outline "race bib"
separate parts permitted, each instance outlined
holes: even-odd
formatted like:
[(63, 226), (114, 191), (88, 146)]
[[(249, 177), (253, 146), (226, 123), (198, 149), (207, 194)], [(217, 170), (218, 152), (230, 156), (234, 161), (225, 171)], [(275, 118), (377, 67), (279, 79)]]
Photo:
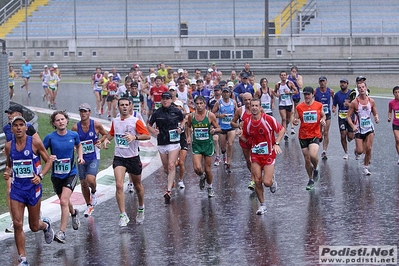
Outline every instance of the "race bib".
[(282, 100), (286, 100), (289, 99), (290, 95), (286, 94), (282, 94), (281, 97)]
[(323, 105), (323, 110), (326, 115), (327, 113), (328, 115), (329, 111), (328, 105)]
[(177, 131), (177, 129), (172, 129), (174, 130), (169, 130), (169, 134), (170, 142), (176, 142), (180, 141), (180, 135)]
[(15, 174), (15, 177), (20, 178), (32, 178), (34, 177), (33, 168), (33, 163), (31, 159), (28, 159), (24, 160), (14, 160), (13, 163), (13, 170)]
[(363, 127), (369, 127), (371, 125), (371, 121), (370, 117), (366, 117), (368, 118), (361, 118), (360, 121), (360, 126)]
[(226, 114), (226, 116), (221, 119), (221, 122), (222, 124), (226, 124), (230, 125), (230, 121), (231, 123), (233, 117), (232, 116), (231, 114)]
[(339, 118), (344, 119), (348, 118), (347, 117), (347, 114), (348, 110), (340, 110), (339, 113)]
[(111, 91), (110, 90), (109, 95), (113, 96), (116, 95), (116, 91)]
[(14, 84), (14, 79), (12, 78), (8, 78), (8, 82), (9, 86), (13, 86)]
[(256, 154), (260, 154), (264, 155), (269, 154), (268, 147), (268, 143), (266, 142), (262, 142), (254, 146), (251, 150), (252, 153)]
[(395, 118), (398, 119), (399, 119), (399, 110), (395, 110)]
[(85, 141), (81, 141), (83, 152), (83, 154), (86, 154), (93, 153), (95, 150), (93, 142), (93, 140), (87, 140)]
[(209, 133), (208, 128), (195, 128), (194, 131), (194, 136), (196, 140), (208, 140), (209, 138)]
[(54, 173), (57, 174), (66, 174), (70, 173), (71, 169), (71, 160), (70, 158), (67, 158), (63, 159), (59, 159), (55, 160), (53, 166), (54, 164)]
[(161, 102), (155, 102), (155, 110), (159, 109), (162, 105)]
[(304, 123), (316, 123), (317, 121), (317, 111), (305, 111), (303, 114), (303, 119)]
[(270, 103), (261, 103), (261, 107), (266, 110), (269, 110), (270, 108)]
[(116, 146), (119, 148), (128, 148), (129, 146), (128, 140), (125, 137), (127, 136), (124, 134), (116, 134), (115, 136)]

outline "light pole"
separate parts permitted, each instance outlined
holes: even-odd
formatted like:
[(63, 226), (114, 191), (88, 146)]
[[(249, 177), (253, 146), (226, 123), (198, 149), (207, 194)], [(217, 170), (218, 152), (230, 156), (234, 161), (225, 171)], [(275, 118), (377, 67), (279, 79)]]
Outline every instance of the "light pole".
[(349, 3), (349, 14), (350, 30), (350, 43), (349, 58), (347, 59), (351, 59), (352, 55), (352, 7), (351, 3), (352, 1), (350, 0)]

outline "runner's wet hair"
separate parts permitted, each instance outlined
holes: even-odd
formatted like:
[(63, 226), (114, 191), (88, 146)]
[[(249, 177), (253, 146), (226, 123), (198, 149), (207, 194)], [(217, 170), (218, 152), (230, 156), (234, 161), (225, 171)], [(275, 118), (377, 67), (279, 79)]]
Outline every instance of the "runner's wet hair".
[(50, 119), (50, 125), (55, 129), (57, 128), (54, 125), (55, 117), (59, 114), (65, 115), (64, 116), (67, 120), (68, 121), (67, 124), (69, 123), (69, 116), (66, 111), (67, 110), (58, 110), (56, 111), (55, 111), (51, 114)]

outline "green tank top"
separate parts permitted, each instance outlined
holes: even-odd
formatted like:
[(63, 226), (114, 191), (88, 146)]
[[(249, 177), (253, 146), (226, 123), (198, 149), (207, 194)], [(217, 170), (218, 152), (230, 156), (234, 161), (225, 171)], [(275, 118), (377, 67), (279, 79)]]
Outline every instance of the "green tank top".
[(193, 138), (193, 141), (200, 142), (205, 142), (206, 140), (208, 143), (210, 139), (212, 139), (210, 131), (211, 125), (209, 121), (208, 115), (209, 111), (206, 111), (206, 113), (205, 118), (201, 121), (197, 121), (195, 118), (195, 111), (192, 115)]

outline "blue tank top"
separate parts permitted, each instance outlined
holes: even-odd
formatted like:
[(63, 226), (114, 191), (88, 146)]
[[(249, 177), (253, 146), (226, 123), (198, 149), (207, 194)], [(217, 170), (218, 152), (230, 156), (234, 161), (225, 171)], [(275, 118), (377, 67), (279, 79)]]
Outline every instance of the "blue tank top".
[(79, 145), (80, 141), (78, 133), (73, 131), (68, 130), (66, 135), (60, 135), (55, 131), (49, 134), (44, 138), (43, 143), (46, 149), (50, 148), (51, 154), (57, 156), (57, 160), (53, 161), (52, 172), (52, 177), (63, 179), (77, 174), (77, 169), (75, 164), (74, 155), (74, 146)]
[(226, 103), (221, 99), (219, 99), (219, 113), (221, 114), (225, 114), (227, 115), (223, 118), (219, 118), (219, 124), (221, 129), (224, 130), (228, 130), (232, 128), (230, 122), (231, 124), (232, 119), (234, 116), (234, 111), (235, 105), (234, 107), (234, 103), (230, 98), (228, 103)]
[(26, 144), (24, 148), (20, 151), (17, 150), (15, 140), (12, 140), (11, 144), (10, 155), (10, 159), (12, 164), (12, 168), (14, 180), (13, 181), (12, 186), (20, 190), (29, 190), (36, 186), (31, 181), (35, 174), (37, 175), (41, 173), (41, 162), (40, 157), (33, 152), (32, 147), (32, 136), (27, 136)]
[(296, 81), (296, 79), (294, 80), (291, 76), (290, 74), (287, 79), (292, 82), (293, 82), (298, 91), (298, 94), (293, 94), (292, 97), (294, 99), (300, 99), (300, 89)]
[(81, 122), (78, 122), (77, 125), (78, 133), (82, 146), (83, 153), (83, 157), (85, 161), (91, 161), (97, 159), (95, 144), (97, 143), (98, 139), (98, 137), (96, 133), (94, 124), (94, 120), (90, 119), (89, 131), (85, 132), (84, 132), (81, 126)]
[(326, 91), (325, 92), (321, 92), (320, 88), (316, 88), (315, 96), (315, 100), (323, 104), (323, 110), (326, 115), (331, 113), (330, 107), (331, 105), (331, 95), (330, 88), (327, 87)]

